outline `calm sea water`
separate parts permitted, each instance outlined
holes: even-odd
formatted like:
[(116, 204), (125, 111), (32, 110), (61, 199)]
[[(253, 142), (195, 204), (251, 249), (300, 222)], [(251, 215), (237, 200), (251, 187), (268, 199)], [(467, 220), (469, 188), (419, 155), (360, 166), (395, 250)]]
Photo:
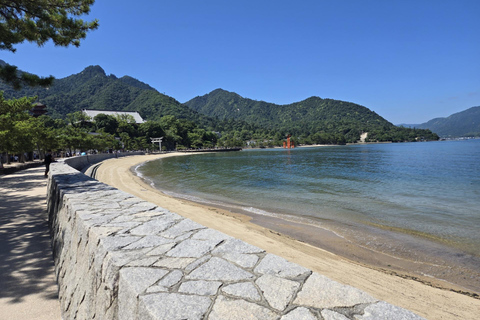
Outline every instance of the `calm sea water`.
[(237, 152), (202, 154), (184, 157), (172, 157), (146, 163), (137, 168), (138, 173), (152, 182), (156, 188), (175, 196), (208, 203), (233, 207), (264, 215), (288, 215), (322, 223), (352, 224), (388, 229), (437, 242), (476, 257), (480, 257), (480, 140), (466, 140), (419, 143), (381, 144), (302, 148), (289, 150), (279, 149), (253, 150)]

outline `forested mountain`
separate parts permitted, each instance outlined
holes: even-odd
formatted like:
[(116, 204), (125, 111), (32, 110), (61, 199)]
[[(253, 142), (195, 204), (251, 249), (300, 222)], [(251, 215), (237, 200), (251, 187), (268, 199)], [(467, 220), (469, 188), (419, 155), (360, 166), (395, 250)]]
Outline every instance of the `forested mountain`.
[(354, 142), (358, 140), (362, 132), (369, 132), (369, 140), (374, 141), (398, 141), (413, 140), (418, 137), (424, 137), (428, 139), (435, 139), (431, 132), (406, 130), (395, 126), (374, 112), (365, 107), (353, 103), (330, 99), (324, 99), (317, 97), (311, 97), (302, 101), (286, 105), (280, 105), (244, 98), (237, 94), (220, 89), (216, 89), (210, 93), (193, 99), (184, 104), (198, 112), (221, 120), (228, 119), (241, 120), (265, 128), (269, 128), (297, 136), (310, 137), (316, 143), (320, 134), (331, 134), (344, 137), (345, 142)]
[(414, 125), (409, 125), (407, 126), (423, 129), (429, 129), (442, 137), (463, 137), (472, 136), (480, 137), (480, 106), (473, 107), (458, 113), (453, 114), (445, 118), (436, 118), (422, 124)]
[(173, 116), (177, 119), (194, 123), (182, 125), (192, 130), (196, 127), (211, 131), (218, 132), (227, 146), (240, 146), (249, 141), (254, 141), (253, 145), (261, 146), (281, 145), (287, 135), (291, 135), (296, 144), (338, 144), (358, 142), (362, 133), (368, 132), (367, 141), (415, 141), (420, 139), (433, 140), (439, 138), (427, 130), (403, 128), (397, 127), (367, 108), (353, 103), (316, 97), (312, 97), (302, 101), (286, 105), (278, 105), (244, 98), (235, 93), (219, 89), (201, 97), (197, 97), (183, 104), (173, 98), (160, 93), (149, 85), (128, 76), (118, 78), (114, 75), (106, 75), (104, 70), (99, 66), (89, 66), (80, 73), (56, 80), (50, 88), (32, 88), (26, 87), (18, 91), (0, 82), (0, 91), (4, 91), (5, 99), (37, 96), (39, 101), (47, 106), (48, 114), (53, 118), (64, 118), (69, 114), (85, 109), (124, 111), (137, 111), (145, 120), (159, 120), (165, 116)]
[(24, 88), (18, 91), (0, 82), (0, 91), (4, 91), (4, 95), (6, 99), (28, 96), (37, 96), (39, 101), (47, 106), (49, 115), (55, 118), (63, 118), (68, 114), (85, 109), (127, 111), (138, 111), (144, 119), (154, 120), (166, 115), (173, 115), (178, 118), (194, 121), (209, 122), (210, 120), (185, 106), (173, 98), (160, 93), (152, 87), (129, 76), (118, 78), (114, 75), (106, 75), (104, 70), (99, 66), (89, 66), (79, 73), (60, 79), (56, 79), (51, 88)]

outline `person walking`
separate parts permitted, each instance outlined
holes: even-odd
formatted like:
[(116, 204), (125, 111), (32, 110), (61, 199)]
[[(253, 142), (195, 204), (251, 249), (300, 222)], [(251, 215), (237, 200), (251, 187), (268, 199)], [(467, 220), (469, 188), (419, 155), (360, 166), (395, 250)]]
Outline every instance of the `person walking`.
[(45, 172), (45, 176), (48, 176), (49, 168), (51, 163), (55, 161), (53, 156), (50, 151), (46, 154), (44, 161), (46, 168)]

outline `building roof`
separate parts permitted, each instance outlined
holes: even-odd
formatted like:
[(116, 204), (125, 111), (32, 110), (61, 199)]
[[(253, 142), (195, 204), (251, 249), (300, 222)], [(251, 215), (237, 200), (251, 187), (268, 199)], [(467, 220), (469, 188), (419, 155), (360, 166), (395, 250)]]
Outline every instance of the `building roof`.
[(132, 116), (137, 124), (145, 122), (138, 112), (134, 112), (116, 111), (96, 110), (92, 110), (84, 109), (83, 112), (90, 117), (93, 118), (97, 115), (100, 114), (110, 115), (113, 116), (128, 115)]
[(38, 103), (35, 103), (33, 107), (30, 111), (31, 114), (35, 117), (41, 116), (42, 115), (46, 113), (47, 113), (46, 107), (47, 106), (41, 103), (37, 102)]

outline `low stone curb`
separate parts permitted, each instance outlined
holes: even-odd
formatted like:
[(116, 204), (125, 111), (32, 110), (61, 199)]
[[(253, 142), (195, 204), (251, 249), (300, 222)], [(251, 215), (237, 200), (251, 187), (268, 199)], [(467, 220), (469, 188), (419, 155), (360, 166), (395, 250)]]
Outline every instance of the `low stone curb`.
[(51, 167), (48, 188), (48, 206), (60, 301), (64, 319), (278, 319), (282, 320), (319, 319), (424, 319), (411, 312), (379, 300), (351, 286), (344, 285), (261, 249), (180, 216), (167, 210), (106, 185), (86, 176), (64, 163), (53, 163)]
[(26, 163), (9, 166), (5, 165), (4, 167), (0, 168), (0, 175), (5, 175), (14, 173), (23, 170), (31, 168), (43, 166), (45, 165), (43, 162), (39, 161), (36, 161), (32, 162), (26, 162)]

